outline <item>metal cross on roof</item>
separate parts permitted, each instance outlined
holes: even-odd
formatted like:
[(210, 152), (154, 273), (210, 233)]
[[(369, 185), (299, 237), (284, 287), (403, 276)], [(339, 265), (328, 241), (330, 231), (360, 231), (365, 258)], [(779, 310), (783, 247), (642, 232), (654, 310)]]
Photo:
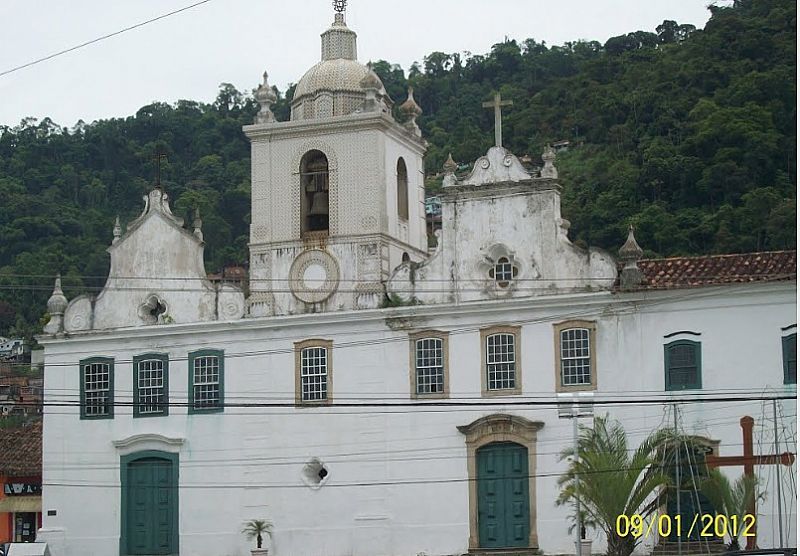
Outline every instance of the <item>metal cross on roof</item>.
[(333, 5), (335, 12), (340, 13), (341, 13), (345, 12), (347, 3), (347, 0), (333, 0)]
[(161, 151), (157, 149), (153, 156), (153, 160), (155, 164), (156, 168), (156, 175), (155, 186), (160, 188), (161, 184), (161, 160), (167, 160), (167, 155)]
[(513, 101), (503, 101), (499, 93), (495, 93), (493, 101), (485, 102), (481, 105), (485, 108), (494, 108), (495, 126), (495, 145), (502, 148), (502, 118), (501, 107), (513, 105)]

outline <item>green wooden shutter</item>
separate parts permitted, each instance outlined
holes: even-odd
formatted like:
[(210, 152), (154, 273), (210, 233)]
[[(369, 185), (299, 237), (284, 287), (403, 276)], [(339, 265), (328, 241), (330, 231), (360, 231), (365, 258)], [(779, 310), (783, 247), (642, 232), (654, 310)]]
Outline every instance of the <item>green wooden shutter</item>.
[(701, 343), (688, 340), (678, 340), (664, 345), (665, 379), (666, 390), (702, 389)]
[(796, 333), (782, 338), (782, 343), (784, 378), (784, 384), (797, 384), (797, 368), (796, 370), (797, 358), (797, 344)]

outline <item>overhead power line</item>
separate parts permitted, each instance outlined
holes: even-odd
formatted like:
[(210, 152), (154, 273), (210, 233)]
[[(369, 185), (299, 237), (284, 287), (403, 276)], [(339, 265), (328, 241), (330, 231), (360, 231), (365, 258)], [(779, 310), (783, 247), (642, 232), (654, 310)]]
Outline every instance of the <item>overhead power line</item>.
[(88, 41), (60, 51), (7, 70), (0, 72), (0, 77), (7, 75), (25, 68), (30, 67), (65, 54), (102, 41), (129, 31), (168, 17), (212, 1), (213, 0), (202, 0), (192, 4), (147, 20), (138, 23), (111, 33)]
[[(388, 401), (367, 399), (360, 401), (336, 401), (326, 404), (287, 402), (222, 402), (219, 407), (242, 408), (281, 408), (316, 407), (320, 409), (351, 408), (370, 408), (374, 407), (391, 408), (424, 407), (466, 407), (473, 408), (507, 406), (530, 407), (557, 407), (576, 403), (573, 399), (558, 399), (554, 394), (553, 399), (531, 399), (521, 400), (511, 397), (504, 399), (473, 401), (438, 399), (415, 401), (392, 400)], [(751, 401), (792, 400), (797, 398), (794, 394), (775, 394), (773, 395), (729, 396), (711, 396), (699, 398), (692, 396), (678, 396), (670, 395), (647, 399), (615, 398), (591, 399), (593, 405), (633, 405), (637, 406), (674, 403), (705, 403)], [(15, 405), (35, 407), (83, 407), (96, 406), (97, 402), (65, 401), (48, 400), (41, 403), (32, 401), (20, 401)], [(145, 405), (163, 408), (172, 407), (190, 407), (191, 403), (182, 401), (154, 402), (142, 402), (113, 400), (110, 405), (117, 407), (131, 407)]]

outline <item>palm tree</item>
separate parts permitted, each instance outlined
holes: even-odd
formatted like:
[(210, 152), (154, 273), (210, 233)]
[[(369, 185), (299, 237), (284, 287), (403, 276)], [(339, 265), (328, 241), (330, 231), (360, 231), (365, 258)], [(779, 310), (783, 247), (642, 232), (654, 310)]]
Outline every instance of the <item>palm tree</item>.
[[(729, 522), (735, 519), (741, 520), (748, 512), (748, 502), (752, 499), (761, 498), (762, 494), (756, 492), (757, 482), (756, 477), (745, 475), (741, 476), (732, 485), (729, 479), (718, 469), (709, 469), (707, 478), (700, 484), (700, 490), (708, 499), (718, 514), (726, 515)], [(730, 534), (734, 528), (730, 526), (726, 528), (731, 538), (727, 546), (728, 550), (740, 550), (739, 537), (747, 526), (743, 523), (736, 531), (737, 535)]]
[[(568, 469), (558, 480), (561, 491), (556, 504), (561, 505), (575, 502), (576, 494), (591, 524), (603, 530), (606, 536), (608, 556), (629, 556), (641, 539), (630, 535), (622, 537), (617, 534), (616, 525), (618, 516), (640, 514), (646, 519), (657, 509), (657, 499), (651, 496), (657, 489), (668, 481), (660, 466), (655, 465), (659, 447), (672, 436), (669, 430), (658, 430), (647, 437), (633, 453), (629, 453), (627, 435), (621, 423), (606, 416), (595, 418), (593, 428), (581, 426), (578, 442), (578, 460), (573, 459)], [(560, 459), (565, 460), (573, 455), (573, 449), (562, 450)], [(574, 489), (576, 472), (578, 477), (578, 492)]]
[(248, 540), (256, 539), (258, 549), (262, 548), (263, 539), (262, 535), (266, 535), (271, 537), (273, 524), (267, 520), (259, 520), (255, 519), (246, 522), (242, 531)]

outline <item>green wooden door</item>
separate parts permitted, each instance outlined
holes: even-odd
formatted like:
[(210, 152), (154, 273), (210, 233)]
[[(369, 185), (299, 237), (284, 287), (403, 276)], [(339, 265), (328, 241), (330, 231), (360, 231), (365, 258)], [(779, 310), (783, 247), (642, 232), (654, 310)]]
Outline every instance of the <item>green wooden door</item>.
[(177, 516), (177, 487), (174, 483), (173, 462), (167, 459), (155, 458), (143, 458), (128, 463), (127, 505), (125, 512), (127, 523), (127, 555), (169, 555), (177, 552), (176, 533), (174, 526)]
[(515, 443), (505, 442), (489, 444), (477, 450), (478, 523), (480, 548), (489, 548), (527, 547), (529, 543), (530, 527), (530, 513), (528, 465), (528, 453), (525, 447)]

